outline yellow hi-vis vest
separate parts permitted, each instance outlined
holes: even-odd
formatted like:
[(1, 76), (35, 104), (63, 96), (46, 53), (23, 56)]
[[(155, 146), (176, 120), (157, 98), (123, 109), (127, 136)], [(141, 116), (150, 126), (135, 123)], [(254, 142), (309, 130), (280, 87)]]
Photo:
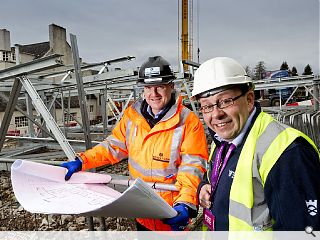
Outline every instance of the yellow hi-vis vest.
[[(264, 197), (264, 187), (268, 174), (281, 155), (296, 138), (302, 137), (308, 141), (320, 155), (316, 146), (310, 138), (301, 132), (277, 121), (269, 114), (261, 112), (258, 116), (245, 142), (239, 158), (230, 192), (229, 213), (229, 231), (261, 231), (272, 230), (273, 221), (271, 218), (267, 204)], [(213, 146), (212, 151), (215, 151)]]

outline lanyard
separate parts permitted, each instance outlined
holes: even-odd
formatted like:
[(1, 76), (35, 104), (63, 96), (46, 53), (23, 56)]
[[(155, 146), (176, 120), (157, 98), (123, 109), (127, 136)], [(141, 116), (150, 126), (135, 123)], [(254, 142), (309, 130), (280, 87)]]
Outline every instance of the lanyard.
[(216, 156), (212, 172), (211, 179), (211, 197), (212, 197), (215, 191), (220, 177), (230, 157), (231, 153), (235, 148), (235, 144), (231, 144), (227, 152), (223, 161), (223, 164), (220, 170), (220, 167), (222, 163), (222, 154), (224, 149), (227, 144), (226, 142), (222, 142), (221, 146), (219, 147), (218, 152)]

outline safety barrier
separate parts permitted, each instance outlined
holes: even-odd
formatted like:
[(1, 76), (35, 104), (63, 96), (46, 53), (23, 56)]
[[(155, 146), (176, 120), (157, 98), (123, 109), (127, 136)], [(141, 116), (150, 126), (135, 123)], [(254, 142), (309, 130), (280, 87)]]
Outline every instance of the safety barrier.
[(269, 113), (275, 117), (279, 121), (283, 123), (293, 127), (299, 130), (309, 136), (315, 143), (320, 150), (320, 111), (316, 111), (311, 109), (307, 107), (292, 107), (290, 108), (285, 108), (281, 109), (277, 108), (263, 108), (264, 111)]

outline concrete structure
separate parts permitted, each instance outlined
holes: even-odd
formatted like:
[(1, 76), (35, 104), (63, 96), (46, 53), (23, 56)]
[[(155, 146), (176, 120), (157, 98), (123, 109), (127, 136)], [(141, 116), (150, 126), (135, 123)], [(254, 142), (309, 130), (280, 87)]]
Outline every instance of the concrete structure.
[(14, 51), (12, 51), (10, 40), (10, 32), (6, 29), (0, 29), (0, 70), (3, 69), (10, 67), (14, 65), (15, 65), (15, 56)]
[[(49, 41), (24, 45), (17, 44), (20, 49), (20, 62), (23, 63), (31, 61), (35, 59), (50, 55), (55, 53), (63, 55), (62, 60), (65, 65), (69, 66), (73, 64), (72, 56), (71, 47), (67, 41), (66, 34), (66, 29), (60, 26), (53, 24), (49, 25)], [(15, 47), (11, 47), (10, 35), (10, 31), (6, 29), (0, 29), (0, 70), (10, 67), (16, 64), (15, 53)]]

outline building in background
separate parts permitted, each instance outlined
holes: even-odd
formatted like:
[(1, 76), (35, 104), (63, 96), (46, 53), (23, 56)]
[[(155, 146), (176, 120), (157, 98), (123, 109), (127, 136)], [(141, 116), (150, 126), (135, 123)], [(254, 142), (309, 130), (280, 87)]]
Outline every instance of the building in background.
[[(44, 74), (49, 74), (58, 71), (60, 72), (73, 66), (73, 61), (71, 47), (67, 40), (66, 29), (60, 26), (53, 24), (49, 24), (49, 41), (29, 44), (25, 45), (15, 44), (15, 46), (19, 46), (19, 59), (20, 63), (25, 63), (40, 58), (54, 54), (62, 54), (61, 60), (63, 61), (64, 66), (41, 73)], [(16, 60), (15, 47), (11, 47), (10, 31), (6, 29), (0, 29), (0, 71), (2, 70), (16, 65)], [(64, 107), (66, 108), (70, 106), (70, 115), (62, 114), (61, 99), (56, 100), (61, 104), (54, 104), (52, 114), (55, 118), (59, 126), (67, 122), (71, 121), (73, 125), (75, 123), (74, 119), (79, 119), (81, 116), (79, 105), (79, 98), (75, 96), (71, 97), (70, 104), (68, 99), (64, 99)], [(28, 118), (19, 111), (14, 111), (8, 131), (9, 134), (14, 135), (20, 134), (21, 135), (28, 135)], [(99, 109), (97, 101), (98, 97), (94, 95), (88, 95), (88, 111), (90, 120), (95, 120), (99, 114)], [(6, 97), (9, 97), (10, 92), (7, 90), (11, 88), (7, 86), (7, 88), (0, 89), (0, 125), (2, 121), (7, 103)], [(61, 80), (62, 76), (57, 78), (44, 79), (41, 81), (47, 81), (50, 83), (59, 84)], [(25, 100), (19, 100), (18, 105), (22, 110), (26, 111), (26, 105)], [(83, 75), (92, 75), (92, 70), (87, 70)], [(33, 109), (33, 115), (37, 117), (37, 112)], [(46, 94), (44, 94), (44, 103), (46, 100)], [(5, 91), (2, 89), (8, 89)]]

